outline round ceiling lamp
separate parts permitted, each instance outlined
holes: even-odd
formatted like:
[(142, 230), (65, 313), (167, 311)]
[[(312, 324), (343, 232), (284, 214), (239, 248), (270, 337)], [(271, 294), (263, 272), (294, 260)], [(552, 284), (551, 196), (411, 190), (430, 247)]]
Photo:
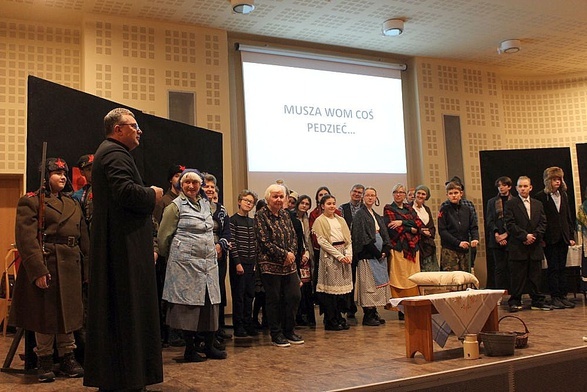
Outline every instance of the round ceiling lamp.
[(252, 0), (245, 1), (241, 0), (231, 0), (232, 10), (236, 13), (245, 15), (251, 13), (255, 8), (254, 1)]
[(383, 35), (386, 36), (390, 36), (392, 37), (401, 35), (404, 29), (404, 21), (400, 19), (390, 19), (383, 22), (382, 31)]
[(517, 39), (508, 39), (510, 40), (505, 40), (501, 42), (497, 50), (499, 54), (505, 53), (506, 54), (511, 54), (519, 52), (521, 49), (521, 41)]

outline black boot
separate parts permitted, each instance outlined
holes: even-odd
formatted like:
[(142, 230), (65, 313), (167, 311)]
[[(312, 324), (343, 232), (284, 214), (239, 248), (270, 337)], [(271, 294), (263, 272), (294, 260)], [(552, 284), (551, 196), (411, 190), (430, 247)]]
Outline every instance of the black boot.
[(84, 373), (84, 370), (80, 364), (76, 360), (73, 352), (71, 352), (66, 354), (62, 357), (59, 370), (61, 374), (65, 375), (71, 378), (76, 378), (83, 377)]
[(215, 347), (215, 332), (204, 332), (204, 341), (205, 345), (204, 352), (207, 358), (212, 359), (226, 359), (227, 355), (226, 351), (220, 350)]
[(192, 331), (183, 330), (183, 334), (186, 345), (185, 344), (184, 359), (187, 362), (202, 362), (206, 360), (206, 358), (199, 355), (197, 351), (197, 345), (199, 345), (199, 341), (196, 337), (196, 333)]
[(376, 308), (369, 307), (365, 307), (364, 309), (363, 307), (364, 315), (362, 324), (366, 326), (377, 326), (381, 325), (379, 321), (376, 317)]
[(55, 379), (55, 374), (53, 371), (53, 355), (46, 356), (38, 356), (38, 364), (37, 373), (39, 382), (53, 382)]

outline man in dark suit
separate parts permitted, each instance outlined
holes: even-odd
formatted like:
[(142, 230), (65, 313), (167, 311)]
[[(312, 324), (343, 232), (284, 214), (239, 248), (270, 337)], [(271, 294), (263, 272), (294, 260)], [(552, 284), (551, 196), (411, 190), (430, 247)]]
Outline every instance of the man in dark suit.
[(545, 188), (536, 194), (536, 199), (542, 202), (548, 223), (544, 237), (545, 245), (544, 251), (548, 265), (547, 276), (548, 286), (551, 297), (551, 306), (555, 309), (573, 308), (575, 304), (566, 298), (567, 291), (566, 276), (565, 272), (568, 247), (575, 244), (575, 223), (570, 209), (568, 197), (566, 192), (567, 187), (564, 181), (564, 171), (558, 167), (549, 167), (544, 171), (543, 176)]
[(516, 189), (519, 195), (506, 202), (504, 218), (507, 230), (509, 234), (507, 247), (509, 259), (511, 282), (510, 288), (511, 296), (508, 302), (510, 312), (516, 312), (522, 309), (522, 295), (525, 287), (528, 286), (532, 300), (531, 309), (552, 310), (550, 306), (545, 304), (545, 297), (539, 291), (541, 272), (541, 262), (544, 256), (544, 252), (540, 244), (546, 230), (546, 218), (542, 204), (529, 196), (532, 189), (530, 177), (522, 176), (518, 178)]
[[(365, 189), (364, 185), (360, 184), (354, 184), (351, 189), (349, 202), (340, 205), (339, 209), (349, 228), (351, 229), (352, 221), (356, 213), (361, 207), (363, 205), (362, 201)], [(354, 301), (351, 301), (349, 312), (347, 312), (347, 320), (350, 325), (357, 325), (355, 314), (357, 311), (357, 307)], [(358, 260), (353, 259), (352, 264), (352, 272), (353, 290), (351, 293), (351, 298), (354, 298), (354, 287), (356, 283), (356, 272)], [(381, 319), (379, 320), (383, 321), (385, 320)]]

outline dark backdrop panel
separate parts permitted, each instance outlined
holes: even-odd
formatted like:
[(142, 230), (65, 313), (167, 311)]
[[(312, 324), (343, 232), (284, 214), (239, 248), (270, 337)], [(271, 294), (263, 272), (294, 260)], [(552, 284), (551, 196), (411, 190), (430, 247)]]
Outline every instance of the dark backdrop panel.
[[(531, 196), (544, 189), (543, 172), (547, 167), (556, 166), (561, 167), (565, 174), (565, 179), (568, 189), (570, 207), (574, 217), (575, 207), (572, 166), (570, 148), (558, 148), (529, 149), (515, 150), (480, 151), (480, 162), (482, 185), (483, 211), (486, 211), (488, 200), (497, 195), (497, 190), (494, 184), (496, 179), (502, 176), (509, 176), (513, 182), (512, 194), (516, 194), (515, 185), (519, 176), (525, 175), (531, 178), (533, 188)], [(493, 257), (491, 252), (487, 252), (487, 265), (492, 265)], [(492, 287), (493, 277), (488, 276), (488, 287)], [(489, 233), (486, 232), (486, 244)]]
[(585, 191), (587, 184), (587, 143), (580, 144), (576, 144), (577, 159), (580, 185), (582, 183), (581, 196), (581, 200), (585, 200), (587, 196)]
[(566, 147), (558, 148), (528, 149), (514, 150), (480, 151), (480, 163), (482, 183), (483, 202), (485, 207), (488, 200), (498, 194), (494, 184), (496, 179), (501, 176), (507, 176), (511, 178), (514, 183), (513, 193), (515, 193), (515, 184), (519, 176), (525, 175), (531, 178), (533, 187), (531, 196), (544, 188), (543, 175), (544, 170), (548, 167), (555, 166), (561, 167), (565, 174), (565, 182), (568, 188), (567, 193), (572, 196), (568, 198), (574, 214), (575, 208), (573, 180), (573, 175), (570, 148)]
[[(161, 185), (164, 189), (168, 189), (167, 171), (170, 166), (178, 164), (191, 168), (196, 168), (201, 171), (211, 173), (217, 178), (218, 185), (222, 191), (223, 177), (222, 152), (222, 135), (216, 132), (161, 118), (150, 115), (145, 115), (144, 123), (139, 123), (145, 135), (144, 148), (144, 172), (145, 178), (152, 179), (152, 183)], [(219, 196), (221, 201), (223, 196), (221, 191)], [(143, 138), (140, 143), (143, 145)]]
[(28, 77), (27, 190), (38, 189), (40, 181), (38, 169), (44, 140), (48, 142), (47, 157), (61, 156), (67, 161), (71, 169), (81, 155), (94, 152), (104, 139), (103, 118), (112, 109), (118, 107), (126, 107), (134, 113), (142, 131), (141, 145), (132, 151), (145, 184), (161, 186), (165, 189), (169, 186), (166, 179), (168, 168), (175, 163), (211, 172), (217, 177), (219, 186), (222, 190), (223, 171), (222, 158), (222, 135), (219, 133), (146, 114), (136, 109), (31, 76)]

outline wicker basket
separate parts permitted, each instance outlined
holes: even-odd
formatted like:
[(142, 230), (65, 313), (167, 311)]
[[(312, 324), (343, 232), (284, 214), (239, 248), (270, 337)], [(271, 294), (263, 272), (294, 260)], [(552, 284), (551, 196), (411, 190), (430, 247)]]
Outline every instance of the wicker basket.
[(512, 332), (516, 334), (515, 347), (516, 348), (523, 348), (527, 347), (528, 343), (529, 331), (524, 321), (520, 318), (516, 316), (511, 315), (507, 315), (502, 317), (501, 317), (498, 322), (499, 324), (503, 319), (507, 318), (511, 318), (519, 320), (523, 325), (525, 332), (518, 332), (514, 331)]
[(515, 346), (516, 334), (512, 332), (482, 332), (478, 335), (480, 336), (484, 346), (486, 355), (491, 356), (506, 356), (513, 355)]

